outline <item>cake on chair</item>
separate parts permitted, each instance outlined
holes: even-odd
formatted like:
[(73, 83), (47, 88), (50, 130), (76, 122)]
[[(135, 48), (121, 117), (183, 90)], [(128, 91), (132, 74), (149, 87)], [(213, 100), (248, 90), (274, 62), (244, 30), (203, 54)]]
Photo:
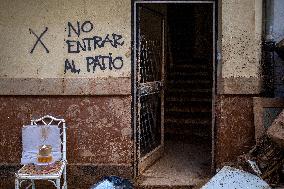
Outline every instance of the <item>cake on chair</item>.
[(52, 161), (52, 153), (51, 155), (52, 150), (52, 146), (50, 145), (42, 145), (41, 147), (40, 145), (39, 152), (37, 158), (38, 162), (41, 163), (51, 163)]

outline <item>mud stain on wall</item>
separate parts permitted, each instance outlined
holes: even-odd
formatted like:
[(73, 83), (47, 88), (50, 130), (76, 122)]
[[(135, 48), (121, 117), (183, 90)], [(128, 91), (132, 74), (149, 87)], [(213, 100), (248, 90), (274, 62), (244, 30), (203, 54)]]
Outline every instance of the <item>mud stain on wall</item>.
[(48, 97), (44, 96), (36, 97), (26, 96), (14, 97), (9, 96), (5, 97), (3, 95), (0, 99), (0, 107), (2, 115), (0, 119), (1, 123), (0, 162), (5, 164), (14, 163), (19, 163), (21, 155), (21, 127), (25, 124), (29, 124), (31, 118), (49, 114), (56, 116), (61, 116), (66, 119), (68, 127), (67, 132), (67, 158), (70, 163), (92, 163), (93, 165), (104, 164), (116, 164), (131, 165), (132, 161), (132, 151), (133, 146), (131, 138), (131, 100), (130, 96), (118, 97), (111, 96), (111, 97), (104, 96), (100, 97), (58, 96)]

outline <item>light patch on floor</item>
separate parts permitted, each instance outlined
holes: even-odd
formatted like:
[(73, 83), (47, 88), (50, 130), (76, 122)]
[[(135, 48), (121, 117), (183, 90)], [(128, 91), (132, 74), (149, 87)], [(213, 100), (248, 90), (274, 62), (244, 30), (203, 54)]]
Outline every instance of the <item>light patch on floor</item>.
[(204, 184), (208, 181), (210, 177), (211, 155), (211, 148), (208, 144), (204, 144), (200, 143), (194, 144), (193, 142), (183, 140), (177, 141), (170, 140), (165, 142), (165, 153), (163, 157), (150, 167), (142, 174), (140, 184), (142, 186), (200, 186), (200, 184)]

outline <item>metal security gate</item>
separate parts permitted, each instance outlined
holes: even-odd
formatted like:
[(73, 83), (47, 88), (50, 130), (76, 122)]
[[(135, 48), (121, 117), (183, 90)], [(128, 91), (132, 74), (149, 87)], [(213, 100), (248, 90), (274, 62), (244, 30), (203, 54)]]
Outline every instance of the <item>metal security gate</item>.
[(216, 48), (215, 33), (216, 28), (215, 23), (215, 8), (216, 10), (215, 0), (204, 0), (200, 1), (196, 0), (172, 1), (162, 0), (149, 1), (137, 0), (133, 0), (133, 39), (134, 43), (132, 75), (133, 86), (132, 96), (133, 94), (133, 123), (135, 146), (134, 148), (135, 176), (139, 175), (149, 166), (160, 157), (163, 155), (164, 147), (164, 92), (163, 88), (164, 82), (165, 49), (166, 45), (165, 41), (166, 37), (165, 20), (165, 15), (147, 8), (149, 4), (211, 4), (213, 13), (212, 21), (213, 33), (213, 49), (212, 53), (213, 75), (212, 104), (212, 170), (214, 170), (215, 154), (215, 111), (216, 73), (215, 62), (216, 57), (215, 52)]
[(162, 155), (164, 146), (163, 137), (163, 94), (164, 50), (164, 16), (159, 13), (142, 6), (138, 6), (137, 11), (138, 17), (136, 43), (136, 77), (137, 75), (136, 82), (137, 106), (136, 113), (136, 131), (138, 166), (138, 171), (142, 172), (157, 159)]

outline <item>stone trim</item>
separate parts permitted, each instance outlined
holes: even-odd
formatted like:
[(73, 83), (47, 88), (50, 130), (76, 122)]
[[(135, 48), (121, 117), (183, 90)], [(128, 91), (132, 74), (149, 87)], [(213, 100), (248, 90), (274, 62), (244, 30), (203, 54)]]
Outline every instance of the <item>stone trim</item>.
[(131, 79), (128, 77), (121, 77), (117, 78), (111, 77), (106, 77), (104, 78), (0, 78), (0, 95), (131, 95)]
[(218, 78), (217, 89), (217, 93), (220, 94), (260, 94), (262, 90), (261, 81), (261, 79), (260, 78), (252, 77), (247, 78), (243, 77), (239, 77), (235, 78), (231, 77), (232, 78)]

